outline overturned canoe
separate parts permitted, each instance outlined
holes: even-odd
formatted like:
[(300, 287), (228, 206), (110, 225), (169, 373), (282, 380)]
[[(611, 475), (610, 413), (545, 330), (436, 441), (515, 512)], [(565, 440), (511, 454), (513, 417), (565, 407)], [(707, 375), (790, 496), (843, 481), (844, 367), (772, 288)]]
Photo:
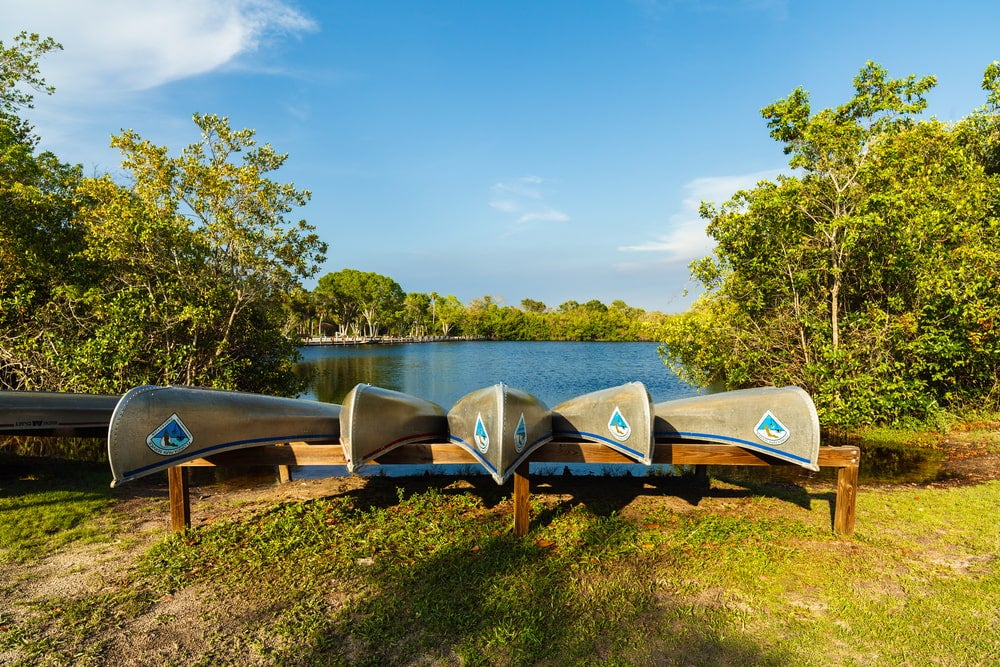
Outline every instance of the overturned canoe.
[(812, 400), (803, 389), (789, 386), (778, 388), (773, 387), (739, 390), (662, 402), (655, 404), (655, 436), (658, 441), (673, 442), (714, 442), (738, 445), (816, 471), (820, 436), (818, 417)]
[(119, 399), (112, 416), (108, 434), (108, 453), (113, 477), (112, 486), (194, 459), (230, 450), (290, 442), (337, 442), (340, 431), (339, 424), (340, 406), (312, 401), (199, 388), (142, 386), (132, 389)]
[(359, 384), (349, 392), (345, 398), (340, 415), (341, 432), (340, 439), (351, 472), (359, 467), (398, 446), (422, 442), (448, 441), (448, 421), (444, 410), (438, 404), (403, 393), (385, 389), (366, 384)]
[(561, 403), (552, 409), (552, 427), (554, 437), (561, 439), (566, 438), (601, 443), (647, 465), (651, 464), (654, 444), (653, 425), (653, 402), (647, 389), (643, 383), (631, 382), (620, 386), (592, 392)]
[(489, 472), (498, 484), (503, 484), (519, 465), (536, 449), (552, 439), (552, 423), (550, 411), (540, 400), (528, 393), (501, 383), (475, 391), (459, 399), (448, 413), (449, 438), (472, 454)]
[(106, 437), (112, 413), (120, 397), (109, 395), (51, 392), (17, 391), (0, 391), (0, 436), (15, 436)]

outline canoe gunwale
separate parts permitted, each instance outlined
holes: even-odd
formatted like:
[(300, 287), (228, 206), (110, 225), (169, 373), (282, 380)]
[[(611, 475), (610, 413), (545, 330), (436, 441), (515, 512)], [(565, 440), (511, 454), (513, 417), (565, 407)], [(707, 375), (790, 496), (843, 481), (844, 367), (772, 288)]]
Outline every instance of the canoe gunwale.
[(796, 464), (813, 471), (818, 471), (820, 467), (805, 457), (773, 447), (740, 438), (715, 434), (692, 432), (676, 432), (662, 433), (656, 434), (657, 443), (721, 444), (730, 444), (773, 456)]

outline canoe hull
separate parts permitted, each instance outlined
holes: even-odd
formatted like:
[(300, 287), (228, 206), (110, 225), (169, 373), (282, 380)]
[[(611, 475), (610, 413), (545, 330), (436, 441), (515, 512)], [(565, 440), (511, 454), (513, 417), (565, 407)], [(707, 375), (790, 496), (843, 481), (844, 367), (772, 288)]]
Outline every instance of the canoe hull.
[(551, 414), (545, 404), (530, 394), (501, 383), (468, 394), (460, 399), (448, 413), (449, 439), (466, 449), (482, 464), (498, 484), (503, 484), (515, 470), (534, 451), (551, 440), (553, 435)]
[(638, 381), (619, 386), (593, 392), (565, 401), (552, 409), (552, 423), (553, 433), (556, 438), (588, 441), (603, 444), (646, 465), (651, 465), (655, 442), (653, 426), (653, 403), (646, 386)]
[(797, 387), (767, 387), (733, 391), (669, 401), (654, 404), (656, 441), (671, 442), (714, 442), (737, 445), (816, 471), (820, 438), (819, 421), (813, 402), (805, 391)]
[(344, 401), (340, 415), (341, 427), (341, 442), (350, 472), (398, 446), (423, 442), (437, 442), (446, 441), (448, 437), (448, 421), (444, 410), (438, 404), (403, 393), (360, 383), (349, 392)]
[(45, 436), (68, 437), (95, 437), (106, 438), (112, 414), (120, 397), (109, 395), (45, 392), (0, 391), (0, 436)]
[(197, 388), (144, 386), (132, 389), (119, 399), (112, 416), (108, 434), (108, 453), (113, 477), (112, 486), (156, 472), (187, 461), (230, 450), (290, 442), (338, 442), (340, 406), (312, 401)]

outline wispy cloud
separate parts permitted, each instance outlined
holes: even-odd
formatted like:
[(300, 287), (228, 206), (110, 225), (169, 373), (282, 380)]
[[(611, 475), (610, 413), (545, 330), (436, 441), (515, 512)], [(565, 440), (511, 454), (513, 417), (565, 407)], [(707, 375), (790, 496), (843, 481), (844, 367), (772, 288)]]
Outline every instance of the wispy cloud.
[[(679, 211), (669, 216), (665, 232), (653, 238), (630, 245), (620, 246), (618, 250), (624, 252), (661, 253), (656, 261), (660, 263), (684, 263), (709, 254), (715, 242), (705, 233), (706, 221), (700, 218), (698, 211), (702, 201), (721, 203), (727, 200), (739, 190), (751, 188), (761, 180), (773, 179), (780, 173), (777, 169), (740, 175), (697, 178), (684, 185), (684, 197)], [(619, 265), (622, 270), (635, 270), (640, 262), (626, 262)]]
[(766, 13), (780, 19), (787, 19), (789, 0), (632, 0), (632, 4), (638, 7), (647, 15), (654, 18), (659, 18), (669, 12), (677, 10), (685, 10), (702, 13), (720, 13), (745, 12)]
[(64, 52), (48, 56), (43, 64), (46, 79), (58, 89), (61, 98), (106, 96), (153, 88), (173, 81), (227, 67), (233, 67), (241, 56), (255, 52), (270, 39), (316, 30), (316, 22), (281, 0), (184, 0), (103, 0), (99, 3), (73, 0), (0, 0), (0, 15), (17, 18), (18, 27), (52, 37), (64, 45)]
[(535, 222), (567, 222), (571, 220), (568, 214), (550, 205), (545, 201), (546, 195), (543, 191), (543, 187), (548, 181), (540, 177), (528, 175), (514, 180), (496, 183), (491, 188), (491, 197), (489, 205), (496, 210), (513, 216), (517, 224), (524, 225)]

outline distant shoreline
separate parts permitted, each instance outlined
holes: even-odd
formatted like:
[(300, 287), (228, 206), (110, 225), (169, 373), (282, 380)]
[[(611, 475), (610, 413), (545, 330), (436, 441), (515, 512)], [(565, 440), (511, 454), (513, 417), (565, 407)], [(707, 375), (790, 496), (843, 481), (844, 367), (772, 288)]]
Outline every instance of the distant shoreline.
[(425, 336), (421, 337), (405, 336), (348, 336), (344, 337), (338, 336), (325, 336), (321, 337), (307, 337), (301, 339), (301, 346), (352, 345), (365, 345), (442, 342), (457, 341), (484, 341), (489, 339), (479, 337), (453, 336)]

